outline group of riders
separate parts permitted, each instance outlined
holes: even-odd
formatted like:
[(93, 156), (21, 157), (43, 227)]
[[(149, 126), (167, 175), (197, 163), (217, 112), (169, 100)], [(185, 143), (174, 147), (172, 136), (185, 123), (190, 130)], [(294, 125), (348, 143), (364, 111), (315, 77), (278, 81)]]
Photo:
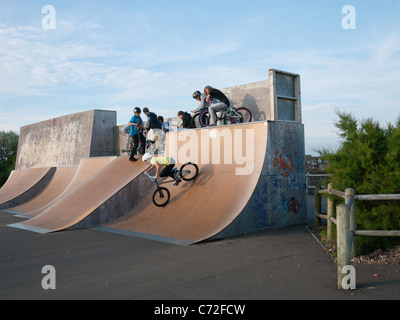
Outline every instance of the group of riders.
[[(179, 185), (180, 179), (174, 169), (176, 163), (174, 159), (170, 157), (155, 157), (151, 154), (158, 154), (162, 145), (162, 139), (165, 138), (165, 134), (169, 129), (168, 123), (164, 122), (163, 116), (158, 116), (147, 108), (143, 108), (143, 112), (147, 117), (145, 124), (140, 116), (142, 111), (140, 108), (135, 108), (133, 116), (128, 124), (129, 134), (132, 140), (133, 144), (130, 154), (129, 160), (133, 162), (138, 161), (135, 157), (137, 153), (143, 154), (142, 160), (147, 162), (152, 166), (144, 173), (147, 174), (155, 168), (156, 173), (153, 179), (170, 177), (176, 181), (175, 185)], [(210, 115), (210, 126), (216, 126), (216, 112), (224, 110), (230, 107), (230, 101), (223, 92), (210, 86), (206, 86), (203, 94), (199, 91), (194, 92), (193, 98), (199, 102), (199, 107), (192, 111), (193, 115), (208, 108)], [(188, 112), (178, 111), (178, 118), (182, 120), (181, 128), (194, 128), (192, 117)], [(146, 145), (146, 141), (150, 141), (155, 152), (148, 152), (144, 154)], [(155, 131), (161, 133), (161, 137), (154, 134)], [(160, 166), (165, 168), (160, 172)]]

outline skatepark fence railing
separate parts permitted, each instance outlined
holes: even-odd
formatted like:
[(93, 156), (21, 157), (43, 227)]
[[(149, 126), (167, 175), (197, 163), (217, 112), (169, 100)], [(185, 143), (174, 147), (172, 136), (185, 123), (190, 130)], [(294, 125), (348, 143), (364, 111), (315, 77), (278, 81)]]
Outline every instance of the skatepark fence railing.
[[(321, 227), (321, 219), (327, 220), (327, 241), (332, 240), (333, 234), (333, 224), (337, 225), (337, 254), (338, 276), (338, 288), (342, 290), (342, 281), (344, 276), (342, 272), (344, 266), (351, 266), (351, 259), (355, 257), (356, 251), (356, 236), (371, 236), (394, 237), (400, 237), (400, 230), (356, 230), (356, 201), (377, 201), (400, 200), (400, 194), (357, 195), (355, 194), (355, 190), (350, 188), (343, 191), (333, 189), (330, 183), (327, 189), (322, 189), (318, 185), (315, 189), (315, 214), (314, 227)], [(335, 202), (327, 196), (327, 214), (321, 214), (321, 198), (328, 195), (334, 195), (345, 200), (345, 203), (337, 206), (335, 211)]]

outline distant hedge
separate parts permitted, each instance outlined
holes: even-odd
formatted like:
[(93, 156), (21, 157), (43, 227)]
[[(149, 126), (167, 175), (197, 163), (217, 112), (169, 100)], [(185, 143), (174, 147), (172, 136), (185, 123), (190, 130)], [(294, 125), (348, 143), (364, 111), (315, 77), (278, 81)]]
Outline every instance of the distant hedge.
[(15, 165), (17, 153), (19, 136), (15, 133), (11, 131), (7, 132), (3, 131), (0, 131), (0, 188), (6, 182), (11, 172), (11, 171), (15, 169)]
[[(339, 136), (341, 140), (341, 144), (337, 151), (333, 151), (325, 149), (317, 150), (322, 158), (330, 163), (326, 171), (332, 175), (330, 181), (335, 189), (344, 191), (348, 187), (356, 190), (356, 194), (400, 194), (400, 117), (395, 124), (388, 123), (386, 127), (382, 127), (379, 123), (371, 119), (364, 120), (359, 123), (352, 114), (336, 110), (339, 120), (334, 124), (339, 130)], [(400, 201), (356, 201), (356, 225), (358, 230), (400, 230)], [(370, 237), (357, 237), (357, 254), (363, 254), (378, 249), (384, 249), (400, 243), (400, 238)]]

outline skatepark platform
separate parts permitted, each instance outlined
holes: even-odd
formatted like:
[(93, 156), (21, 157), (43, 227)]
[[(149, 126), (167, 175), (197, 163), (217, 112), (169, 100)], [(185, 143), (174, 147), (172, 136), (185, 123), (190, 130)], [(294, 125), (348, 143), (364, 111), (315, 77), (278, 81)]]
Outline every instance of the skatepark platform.
[[(126, 157), (112, 157), (85, 159), (75, 171), (75, 176), (71, 179), (71, 173), (63, 176), (70, 182), (61, 193), (61, 176), (55, 175), (52, 185), (57, 185), (59, 196), (40, 208), (29, 203), (11, 209), (17, 212), (26, 210), (24, 215), (33, 217), (24, 222), (9, 226), (42, 233), (54, 232), (68, 229), (89, 228), (186, 245), (200, 242), (205, 240), (223, 238), (270, 228), (279, 228), (289, 225), (305, 223), (306, 215), (305, 187), (303, 145), (293, 143), (295, 137), (304, 135), (303, 125), (289, 122), (261, 122), (218, 127), (213, 129), (199, 129), (170, 132), (166, 142), (166, 153), (178, 161), (178, 167), (189, 160), (198, 164), (200, 171), (198, 178), (192, 182), (182, 182), (178, 187), (170, 186), (171, 202), (164, 208), (155, 207), (151, 200), (155, 188), (147, 177), (142, 174), (149, 166), (141, 161), (133, 163)], [(102, 163), (101, 168), (83, 182), (77, 183), (82, 177), (84, 168), (97, 161)], [(42, 204), (45, 192), (35, 201)]]
[(192, 182), (182, 182), (178, 187), (168, 185), (172, 200), (166, 207), (158, 208), (151, 201), (156, 187), (143, 173), (149, 166), (141, 161), (131, 162), (116, 151), (127, 144), (125, 139), (116, 133), (115, 112), (96, 110), (60, 117), (22, 128), (17, 159), (18, 168), (0, 191), (0, 208), (22, 215), (29, 219), (10, 226), (41, 233), (49, 233), (71, 229), (90, 228), (185, 245), (234, 236), (265, 229), (277, 229), (287, 226), (304, 224), (306, 220), (306, 197), (304, 143), (304, 127), (301, 121), (300, 77), (296, 74), (270, 69), (270, 80), (224, 89), (233, 105), (250, 107), (255, 121), (251, 123), (186, 130), (172, 131), (166, 135), (165, 155), (175, 158), (178, 167), (189, 161), (196, 163), (200, 170), (198, 178)]

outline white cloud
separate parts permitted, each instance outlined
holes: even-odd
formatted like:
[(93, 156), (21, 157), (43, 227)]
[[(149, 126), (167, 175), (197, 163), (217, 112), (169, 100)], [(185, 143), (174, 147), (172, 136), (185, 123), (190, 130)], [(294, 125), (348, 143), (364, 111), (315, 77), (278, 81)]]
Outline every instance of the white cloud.
[[(115, 30), (97, 18), (83, 19), (80, 15), (63, 17), (58, 15), (56, 33), (45, 32), (39, 27), (10, 26), (0, 22), (0, 96), (11, 97), (16, 101), (19, 97), (58, 97), (61, 109), (65, 95), (78, 92), (74, 100), (81, 105), (94, 97), (93, 103), (99, 103), (101, 107), (117, 109), (123, 122), (130, 116), (133, 106), (147, 105), (163, 111), (168, 116), (175, 114), (177, 108), (193, 107), (192, 92), (209, 84), (220, 88), (268, 79), (267, 68), (275, 68), (300, 73), (302, 82), (303, 118), (306, 128), (307, 148), (318, 143), (336, 144), (337, 138), (333, 124), (336, 119), (335, 107), (354, 112), (357, 117), (372, 116), (383, 122), (397, 118), (400, 109), (398, 87), (400, 80), (400, 36), (394, 31), (379, 38), (378, 30), (373, 39), (334, 49), (306, 45), (302, 48), (280, 52), (278, 47), (271, 43), (271, 50), (264, 44), (252, 47), (254, 54), (245, 48), (247, 28), (241, 34), (222, 37), (216, 42), (203, 42), (164, 30), (146, 15), (133, 15), (133, 21), (122, 22), (125, 26), (134, 25), (131, 29), (119, 27)], [(11, 122), (22, 123), (8, 112), (9, 120), (1, 120), (0, 127), (9, 128)], [(230, 53), (234, 53), (235, 61), (229, 61)], [(264, 24), (264, 19), (259, 19), (255, 24)], [(268, 43), (268, 38), (256, 39)], [(31, 118), (28, 123), (33, 123), (38, 118)]]
[[(41, 28), (10, 27), (0, 24), (0, 59), (0, 66), (2, 71), (0, 77), (0, 93), (19, 96), (50, 94), (53, 87), (64, 85), (69, 85), (81, 87), (94, 86), (110, 87), (119, 91), (121, 95), (125, 95), (142, 98), (157, 95), (167, 95), (171, 88), (181, 88), (186, 83), (192, 74), (190, 70), (183, 72), (178, 70), (170, 72), (152, 70), (154, 66), (162, 64), (171, 64), (178, 61), (183, 62), (205, 60), (210, 57), (217, 56), (236, 49), (242, 44), (238, 43), (227, 43), (221, 46), (210, 45), (199, 48), (184, 42), (163, 48), (163, 43), (153, 47), (139, 46), (136, 50), (129, 52), (119, 52), (110, 46), (100, 45), (90, 45), (72, 41), (56, 43), (47, 41), (46, 35)], [(70, 24), (73, 29), (74, 24)]]

